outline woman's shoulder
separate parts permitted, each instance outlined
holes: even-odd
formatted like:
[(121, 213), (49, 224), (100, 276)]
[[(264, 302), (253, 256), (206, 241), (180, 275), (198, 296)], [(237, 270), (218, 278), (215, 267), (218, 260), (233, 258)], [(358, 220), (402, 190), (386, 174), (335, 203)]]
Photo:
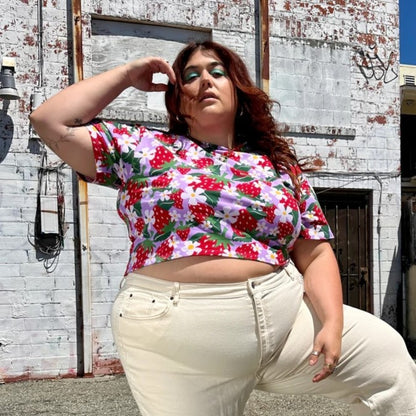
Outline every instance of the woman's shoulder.
[(133, 137), (143, 139), (154, 139), (168, 144), (172, 144), (177, 140), (177, 136), (167, 131), (149, 126), (136, 122), (130, 122), (115, 120), (110, 120), (96, 119), (87, 124), (87, 126), (96, 133), (101, 134), (105, 134), (112, 137), (114, 139), (125, 139), (128, 137)]

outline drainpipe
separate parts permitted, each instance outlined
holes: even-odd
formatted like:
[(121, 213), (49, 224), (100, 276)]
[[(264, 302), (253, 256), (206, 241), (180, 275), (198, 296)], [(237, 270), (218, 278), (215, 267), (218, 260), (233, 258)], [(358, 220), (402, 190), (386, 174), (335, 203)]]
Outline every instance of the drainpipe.
[(270, 69), (269, 60), (270, 47), (269, 44), (269, 7), (268, 0), (260, 0), (260, 6), (259, 4), (260, 11), (259, 16), (260, 22), (260, 60), (261, 82), (261, 87), (263, 91), (269, 94)]
[[(73, 184), (74, 186), (74, 199), (77, 199), (76, 205), (77, 241), (77, 259), (76, 263), (77, 297), (77, 312), (78, 374), (79, 376), (90, 375), (93, 373), (93, 365), (92, 361), (93, 353), (92, 324), (91, 309), (92, 311), (91, 290), (90, 261), (88, 226), (88, 187), (87, 183), (74, 176)], [(81, 81), (84, 76), (83, 71), (82, 26), (81, 0), (71, 0), (72, 14), (73, 78), (74, 83)]]

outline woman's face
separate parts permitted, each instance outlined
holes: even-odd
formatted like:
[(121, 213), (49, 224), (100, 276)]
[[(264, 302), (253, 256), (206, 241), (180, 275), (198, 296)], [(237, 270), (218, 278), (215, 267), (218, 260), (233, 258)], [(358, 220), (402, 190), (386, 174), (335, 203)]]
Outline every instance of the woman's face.
[(237, 101), (236, 92), (233, 84), (228, 76), (223, 64), (214, 51), (208, 50), (197, 50), (191, 56), (185, 67), (182, 75), (183, 85), (181, 97), (180, 112), (184, 115), (188, 125), (191, 129), (194, 124), (204, 125), (214, 122), (221, 123), (225, 122), (224, 126), (229, 125), (233, 126), (237, 109)]

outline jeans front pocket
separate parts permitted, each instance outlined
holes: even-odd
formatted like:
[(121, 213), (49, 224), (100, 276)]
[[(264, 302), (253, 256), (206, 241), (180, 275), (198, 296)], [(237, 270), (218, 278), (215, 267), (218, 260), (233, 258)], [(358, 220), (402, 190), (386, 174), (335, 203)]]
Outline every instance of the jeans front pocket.
[(123, 288), (117, 297), (114, 306), (115, 314), (124, 318), (136, 320), (149, 320), (162, 317), (168, 313), (172, 305), (172, 300), (168, 293), (154, 293), (136, 287), (128, 286)]

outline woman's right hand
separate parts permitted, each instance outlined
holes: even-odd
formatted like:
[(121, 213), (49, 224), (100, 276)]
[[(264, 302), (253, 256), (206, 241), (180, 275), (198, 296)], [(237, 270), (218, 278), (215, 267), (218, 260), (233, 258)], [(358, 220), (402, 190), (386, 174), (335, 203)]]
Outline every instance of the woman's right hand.
[(168, 76), (170, 83), (174, 84), (176, 81), (175, 73), (169, 63), (161, 58), (157, 57), (147, 57), (132, 61), (126, 64), (126, 69), (128, 77), (132, 86), (139, 90), (148, 92), (167, 91), (167, 84), (161, 83), (153, 83), (153, 75), (159, 73), (165, 74)]

